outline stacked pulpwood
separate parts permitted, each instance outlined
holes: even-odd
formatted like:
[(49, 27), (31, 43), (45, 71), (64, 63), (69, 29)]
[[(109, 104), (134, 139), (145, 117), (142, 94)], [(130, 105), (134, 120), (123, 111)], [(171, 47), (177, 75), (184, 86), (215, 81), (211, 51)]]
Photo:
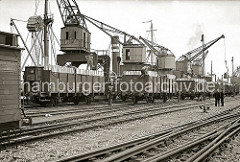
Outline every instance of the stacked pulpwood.
[(121, 82), (119, 86), (120, 86), (120, 90), (121, 96), (123, 100), (130, 99), (132, 99), (134, 103), (136, 103), (140, 100), (146, 99), (147, 102), (154, 102), (155, 99), (163, 98), (164, 96), (165, 95), (170, 97), (174, 95), (175, 95), (176, 90), (174, 84), (176, 76), (168, 74), (166, 75), (159, 75), (157, 72), (153, 71), (148, 71), (145, 73), (140, 72), (142, 71), (124, 71), (123, 73)]
[(21, 123), (21, 105), (20, 98), (21, 94), (20, 87), (20, 67), (21, 51), (22, 49), (18, 47), (17, 36), (17, 35), (9, 33), (4, 32), (0, 32), (0, 132), (6, 130), (15, 129), (19, 128), (19, 127)]
[(45, 105), (49, 103), (56, 104), (59, 102), (64, 102), (71, 101), (77, 104), (82, 100), (84, 100), (88, 103), (92, 101), (96, 95), (103, 95), (105, 92), (105, 78), (103, 72), (99, 71), (91, 70), (87, 70), (67, 67), (55, 65), (51, 66), (46, 70), (42, 67), (26, 67), (24, 74), (24, 95), (29, 96), (31, 101), (43, 105)]

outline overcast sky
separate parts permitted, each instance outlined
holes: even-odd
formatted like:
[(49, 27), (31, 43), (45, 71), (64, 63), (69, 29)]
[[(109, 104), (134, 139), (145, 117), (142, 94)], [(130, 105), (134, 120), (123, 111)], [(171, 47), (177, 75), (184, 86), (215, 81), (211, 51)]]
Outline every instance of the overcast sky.
[[(226, 51), (226, 57), (228, 62), (228, 66), (231, 72), (232, 67), (231, 62), (231, 57), (234, 56), (235, 68), (240, 65), (240, 1), (193, 1), (164, 1), (157, 0), (153, 1), (135, 0), (127, 0), (123, 1), (111, 0), (100, 0), (96, 1), (86, 0), (77, 0), (79, 6), (82, 13), (122, 30), (139, 37), (140, 35), (146, 37), (150, 24), (144, 24), (143, 21), (153, 20), (154, 29), (158, 30), (155, 32), (156, 42), (170, 49), (175, 54), (176, 58), (201, 45), (201, 34), (205, 34), (205, 42), (208, 42), (224, 34), (225, 35)], [(34, 14), (35, 6), (35, 0), (0, 0), (0, 30), (5, 31), (10, 31), (9, 23), (10, 18), (14, 18), (23, 20), (27, 20), (30, 16)], [(222, 39), (210, 48), (207, 58), (207, 72), (210, 72), (210, 61), (213, 60), (213, 71), (219, 75), (226, 71), (224, 64), (224, 40)], [(107, 49), (110, 43), (109, 37), (94, 27), (90, 24), (88, 24), (89, 29), (92, 34), (92, 41), (91, 48), (96, 49)], [(62, 21), (55, 0), (50, 0), (51, 11), (54, 15), (54, 30), (57, 36), (60, 37), (60, 28), (63, 27)], [(18, 22), (18, 25), (25, 38), (27, 34), (26, 24)], [(44, 0), (40, 0), (40, 5), (37, 13), (42, 15), (43, 11)]]

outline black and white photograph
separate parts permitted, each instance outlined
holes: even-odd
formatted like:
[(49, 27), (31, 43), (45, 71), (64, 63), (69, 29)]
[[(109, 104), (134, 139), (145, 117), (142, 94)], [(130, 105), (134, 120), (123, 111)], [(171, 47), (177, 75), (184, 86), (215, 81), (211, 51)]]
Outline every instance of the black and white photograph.
[(240, 0), (0, 0), (0, 162), (7, 162), (240, 162), (240, 4)]

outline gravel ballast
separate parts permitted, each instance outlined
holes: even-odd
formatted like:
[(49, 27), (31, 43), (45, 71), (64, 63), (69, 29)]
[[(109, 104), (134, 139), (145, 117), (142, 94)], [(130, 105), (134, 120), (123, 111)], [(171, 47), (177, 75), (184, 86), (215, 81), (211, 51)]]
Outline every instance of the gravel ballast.
[(240, 104), (240, 100), (235, 100), (230, 102), (226, 102), (226, 105), (223, 107), (217, 107), (211, 106), (209, 112), (205, 113), (198, 107), (191, 109), (170, 113), (165, 114), (149, 118), (116, 125), (103, 128), (70, 134), (32, 142), (21, 144), (16, 147), (14, 146), (9, 147), (0, 153), (0, 161), (33, 161), (37, 162), (42, 161), (54, 161), (58, 159), (73, 155), (80, 154), (92, 151), (97, 149), (104, 148), (112, 146), (149, 134), (173, 127), (209, 116), (230, 108)]

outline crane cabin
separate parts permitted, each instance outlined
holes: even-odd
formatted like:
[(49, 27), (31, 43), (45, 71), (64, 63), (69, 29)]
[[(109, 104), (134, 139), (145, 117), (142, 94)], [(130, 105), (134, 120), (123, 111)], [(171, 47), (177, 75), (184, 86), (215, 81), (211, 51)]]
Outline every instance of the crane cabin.
[(90, 41), (91, 33), (86, 29), (80, 26), (68, 26), (61, 28), (61, 51), (65, 51), (63, 52), (70, 51), (79, 51), (90, 52)]
[(145, 46), (141, 44), (126, 44), (128, 45), (124, 45), (122, 51), (123, 52), (122, 55), (123, 62), (124, 64), (129, 63), (137, 63), (142, 64), (146, 62), (146, 46)]

